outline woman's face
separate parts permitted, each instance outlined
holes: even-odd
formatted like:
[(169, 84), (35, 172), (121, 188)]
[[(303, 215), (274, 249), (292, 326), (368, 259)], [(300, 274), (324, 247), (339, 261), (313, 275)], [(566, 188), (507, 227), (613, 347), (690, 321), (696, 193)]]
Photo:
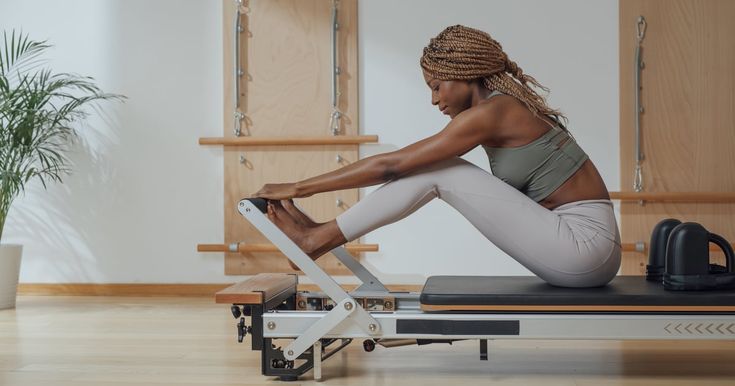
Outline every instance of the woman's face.
[(426, 82), (431, 91), (431, 103), (437, 106), (442, 113), (448, 115), (452, 118), (472, 106), (473, 89), (471, 83), (467, 81), (455, 80), (454, 81), (440, 80), (434, 78), (424, 70), (423, 75)]

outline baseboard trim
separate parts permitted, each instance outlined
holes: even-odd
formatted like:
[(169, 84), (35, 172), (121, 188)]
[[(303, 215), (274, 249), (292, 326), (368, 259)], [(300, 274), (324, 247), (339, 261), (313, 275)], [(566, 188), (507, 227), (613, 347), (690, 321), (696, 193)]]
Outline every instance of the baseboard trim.
[(145, 296), (178, 297), (214, 296), (215, 293), (227, 287), (232, 284), (137, 284), (126, 283), (104, 284), (81, 283), (48, 284), (42, 283), (18, 283), (18, 295), (58, 296)]
[[(25, 296), (128, 296), (155, 297), (214, 297), (215, 293), (233, 284), (135, 284), (127, 283), (105, 284), (77, 283), (54, 284), (36, 283), (18, 283), (18, 295)], [(421, 292), (422, 285), (405, 285), (397, 284), (385, 286), (391, 291)], [(315, 284), (303, 284), (298, 286), (299, 290), (308, 291), (320, 291)], [(350, 291), (357, 285), (342, 285), (345, 290)]]

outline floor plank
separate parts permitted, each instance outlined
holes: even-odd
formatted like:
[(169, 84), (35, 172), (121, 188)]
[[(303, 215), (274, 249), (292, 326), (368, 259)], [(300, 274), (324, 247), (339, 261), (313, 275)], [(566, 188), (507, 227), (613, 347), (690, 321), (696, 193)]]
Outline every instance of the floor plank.
[[(209, 298), (90, 297), (82, 296), (20, 296), (15, 310), (0, 310), (0, 385), (6, 386), (42, 384), (59, 386), (76, 385), (269, 385), (280, 382), (273, 378), (260, 375), (260, 352), (250, 350), (250, 340), (240, 345), (236, 341), (235, 322), (226, 306), (216, 304)], [(735, 342), (687, 341), (559, 341), (497, 340), (489, 343), (489, 361), (480, 361), (478, 343), (473, 341), (391, 348), (378, 347), (373, 353), (364, 352), (358, 340), (323, 364), (323, 375), (328, 385), (444, 385), (454, 383), (512, 385), (577, 386), (598, 385), (730, 385), (735, 383)], [(311, 372), (289, 385), (314, 384)]]

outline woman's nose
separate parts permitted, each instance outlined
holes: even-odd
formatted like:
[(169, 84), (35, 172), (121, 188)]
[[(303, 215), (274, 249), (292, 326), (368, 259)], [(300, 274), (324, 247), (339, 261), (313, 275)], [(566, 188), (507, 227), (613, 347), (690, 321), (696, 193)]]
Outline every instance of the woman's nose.
[(432, 94), (431, 101), (432, 105), (437, 105), (439, 102), (438, 98), (436, 96)]

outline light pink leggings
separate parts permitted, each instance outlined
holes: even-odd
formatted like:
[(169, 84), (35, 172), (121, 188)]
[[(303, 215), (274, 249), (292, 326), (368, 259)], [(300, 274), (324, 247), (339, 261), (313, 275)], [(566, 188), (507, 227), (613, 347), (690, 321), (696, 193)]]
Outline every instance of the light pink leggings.
[[(614, 278), (620, 267), (621, 253), (620, 238), (611, 200), (586, 200), (568, 203), (550, 210), (535, 202), (519, 191), (483, 169), (458, 157), (431, 166), (385, 184), (336, 217), (337, 224), (347, 240), (352, 241), (373, 230), (404, 218), (435, 198), (442, 199), (462, 214), (490, 241), (536, 275), (550, 284), (565, 287), (591, 287), (604, 285)], [(492, 275), (492, 272), (484, 272), (479, 275)]]

